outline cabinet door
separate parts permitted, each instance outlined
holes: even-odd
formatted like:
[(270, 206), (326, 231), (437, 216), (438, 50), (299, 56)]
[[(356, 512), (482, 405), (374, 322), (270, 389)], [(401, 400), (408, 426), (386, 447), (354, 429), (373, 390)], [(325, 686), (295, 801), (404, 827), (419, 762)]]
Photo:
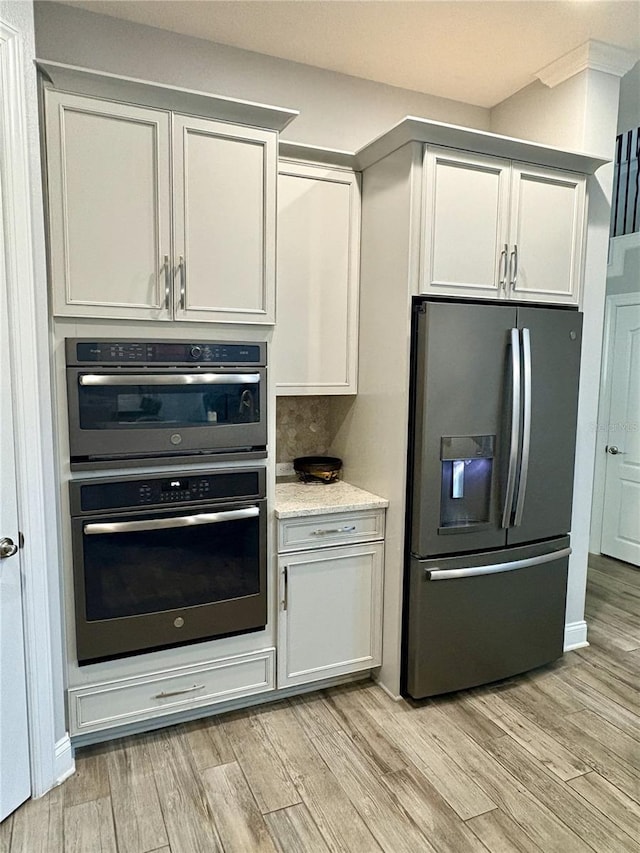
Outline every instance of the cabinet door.
[(358, 175), (347, 170), (282, 162), (279, 170), (278, 189), (277, 321), (274, 337), (272, 364), (276, 382), (276, 393), (282, 395), (327, 394), (355, 394), (357, 390), (358, 315), (360, 200)]
[(506, 274), (509, 178), (510, 162), (495, 158), (446, 150), (426, 149), (424, 166), (424, 223), (422, 261), (422, 292), (461, 296), (496, 298), (502, 295)]
[(512, 299), (554, 303), (578, 303), (582, 270), (582, 250), (584, 234), (585, 176), (519, 164), (514, 164), (512, 176), (512, 194), (509, 243), (510, 249), (509, 294)]
[(173, 116), (174, 183), (174, 250), (177, 276), (175, 314), (177, 319), (203, 321), (257, 323), (273, 323), (275, 311), (275, 220), (276, 210), (277, 136), (275, 132), (230, 125), (203, 119)]
[(372, 668), (381, 664), (382, 589), (383, 544), (379, 542), (340, 548), (330, 548), (289, 555), (279, 559), (280, 583), (280, 601), (278, 627), (278, 687), (306, 683)]
[(46, 90), (46, 122), (52, 300), (54, 315), (114, 318), (169, 319), (168, 303), (170, 240), (169, 113)]

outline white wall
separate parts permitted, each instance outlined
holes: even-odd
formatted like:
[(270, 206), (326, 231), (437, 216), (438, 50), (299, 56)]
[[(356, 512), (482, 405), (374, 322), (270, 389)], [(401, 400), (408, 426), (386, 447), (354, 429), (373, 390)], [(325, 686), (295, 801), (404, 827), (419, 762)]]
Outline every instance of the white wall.
[(41, 58), (223, 95), (297, 109), (301, 113), (283, 133), (283, 139), (345, 150), (357, 150), (408, 114), (484, 129), (489, 128), (489, 111), (483, 108), (365, 80), (149, 27), (50, 2), (36, 2), (35, 8), (37, 54)]
[[(584, 607), (597, 428), (599, 387), (613, 166), (609, 164), (599, 170), (588, 182), (589, 202), (587, 244), (583, 293), (581, 303), (584, 317), (580, 391), (579, 398), (572, 538), (573, 553), (570, 559), (567, 607), (567, 645), (579, 644), (585, 640)], [(588, 69), (577, 74), (552, 89), (536, 82), (492, 109), (491, 129), (496, 132), (536, 139), (540, 142), (592, 153), (609, 158), (613, 158), (616, 134), (620, 79), (614, 75)]]

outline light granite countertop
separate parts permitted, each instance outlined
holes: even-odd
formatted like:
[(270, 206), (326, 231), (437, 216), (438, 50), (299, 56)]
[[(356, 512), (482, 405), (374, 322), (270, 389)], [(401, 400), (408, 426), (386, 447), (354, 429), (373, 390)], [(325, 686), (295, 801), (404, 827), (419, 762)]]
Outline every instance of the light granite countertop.
[(384, 508), (388, 507), (388, 500), (342, 481), (338, 481), (330, 484), (305, 484), (297, 481), (276, 483), (275, 494), (275, 515), (279, 518), (284, 518), (361, 510), (365, 509)]

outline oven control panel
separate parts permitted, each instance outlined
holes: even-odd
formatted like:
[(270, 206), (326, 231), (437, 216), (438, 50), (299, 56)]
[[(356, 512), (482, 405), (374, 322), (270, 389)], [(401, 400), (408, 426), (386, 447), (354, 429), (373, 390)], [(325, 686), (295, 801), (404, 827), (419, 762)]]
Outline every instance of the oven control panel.
[(177, 365), (192, 364), (221, 365), (261, 366), (266, 363), (266, 345), (262, 343), (237, 343), (190, 341), (152, 341), (123, 339), (119, 340), (109, 339), (94, 340), (82, 339), (67, 339), (66, 345), (67, 366), (98, 365), (125, 365), (130, 364)]
[(108, 510), (131, 510), (143, 507), (155, 508), (196, 503), (206, 501), (210, 503), (230, 500), (263, 498), (265, 493), (265, 472), (262, 467), (248, 470), (236, 469), (232, 470), (157, 477), (90, 480), (70, 483), (70, 494), (72, 515), (80, 515)]

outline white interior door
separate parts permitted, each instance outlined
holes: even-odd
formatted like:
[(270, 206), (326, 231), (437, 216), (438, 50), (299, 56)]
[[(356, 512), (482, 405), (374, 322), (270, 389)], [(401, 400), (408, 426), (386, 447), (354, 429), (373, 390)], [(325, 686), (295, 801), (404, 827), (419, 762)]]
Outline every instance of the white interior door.
[(610, 405), (602, 537), (601, 549), (604, 554), (640, 566), (640, 303), (617, 306), (615, 328), (609, 346), (610, 372)]
[(4, 256), (2, 205), (0, 197), (0, 478), (0, 821), (31, 795), (27, 717), (25, 658), (20, 561), (20, 553), (16, 546), (19, 540), (15, 467), (10, 356), (7, 309), (7, 293)]

